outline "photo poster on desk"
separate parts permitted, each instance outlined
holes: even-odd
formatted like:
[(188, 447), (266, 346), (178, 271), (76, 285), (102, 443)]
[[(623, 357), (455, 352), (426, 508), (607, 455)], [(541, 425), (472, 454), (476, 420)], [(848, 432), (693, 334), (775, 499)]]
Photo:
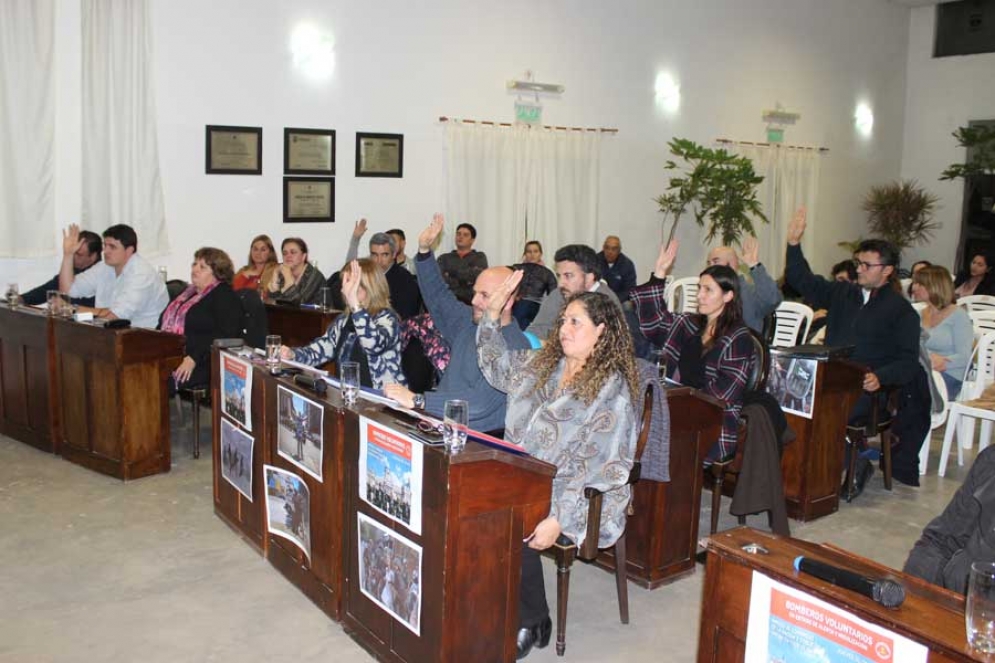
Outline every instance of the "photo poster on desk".
[(290, 390), (282, 386), (278, 386), (277, 454), (319, 481), (323, 481), (323, 419), (324, 409), (320, 404)]
[(928, 648), (907, 638), (870, 623), (846, 611), (754, 571), (753, 576), (747, 630), (745, 661), (805, 663), (927, 663)]
[(311, 551), (309, 490), (302, 477), (270, 465), (263, 465), (266, 489), (267, 531), (277, 536), (287, 539), (303, 550), (309, 561)]
[(251, 409), (252, 383), (253, 370), (250, 364), (224, 352), (221, 357), (222, 410), (224, 414), (230, 417), (249, 431), (252, 432)]
[(360, 423), (359, 497), (380, 513), (400, 523), (418, 536), (421, 532), (423, 473), (423, 447), (421, 443), (361, 415)]
[(399, 621), (416, 635), (420, 636), (422, 557), (422, 547), (391, 530), (361, 512), (357, 512), (358, 552), (360, 587), (361, 592)]
[(221, 471), (222, 477), (247, 499), (253, 501), (252, 485), (253, 477), (253, 455), (254, 439), (227, 420), (222, 417), (221, 422)]
[(805, 418), (813, 418), (815, 388), (819, 362), (816, 358), (788, 356), (772, 353), (770, 371), (767, 386), (767, 390), (779, 403), (783, 411), (792, 413)]

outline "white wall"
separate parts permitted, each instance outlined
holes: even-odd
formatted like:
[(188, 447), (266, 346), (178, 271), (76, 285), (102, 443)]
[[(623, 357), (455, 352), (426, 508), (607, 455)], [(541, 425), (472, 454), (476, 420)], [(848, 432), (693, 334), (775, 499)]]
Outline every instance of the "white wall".
[[(619, 134), (605, 142), (601, 209), (602, 229), (620, 234), (624, 248), (644, 275), (651, 268), (660, 235), (660, 216), (652, 199), (664, 192), (668, 140), (677, 135), (708, 143), (719, 137), (762, 141), (761, 111), (779, 101), (804, 116), (788, 133), (786, 143), (827, 146), (814, 232), (823, 251), (812, 261), (819, 270), (845, 256), (834, 242), (859, 236), (863, 223), (858, 201), (869, 185), (897, 177), (901, 163), (908, 10), (879, 0), (779, 0), (675, 2), (512, 1), (497, 5), (455, 1), (355, 3), (307, 0), (293, 2), (172, 0), (153, 3), (160, 155), (172, 253), (160, 259), (174, 275), (185, 275), (192, 252), (201, 245), (223, 246), (241, 264), (253, 234), (303, 235), (326, 273), (339, 266), (354, 218), (367, 216), (374, 231), (397, 225), (409, 231), (409, 243), (444, 201), (445, 163), (440, 115), (508, 121), (514, 98), (503, 84), (532, 68), (539, 80), (565, 84), (563, 98), (545, 101), (545, 120), (551, 124), (618, 127)], [(285, 126), (332, 128), (337, 131), (337, 224), (281, 224), (282, 131)], [(206, 123), (264, 127), (263, 176), (204, 175), (204, 127)], [(353, 178), (354, 136), (357, 129), (405, 134), (405, 177), (399, 180)], [(290, 32), (303, 20), (334, 33), (337, 58), (335, 74), (328, 82), (314, 83), (294, 70), (288, 46)], [(677, 274), (697, 273), (707, 250), (695, 225), (683, 222)], [(683, 104), (676, 116), (667, 115), (654, 102), (654, 79), (663, 69), (673, 72), (682, 84)], [(24, 284), (52, 273), (56, 260), (27, 262), (0, 261), (0, 282), (14, 275)], [(857, 100), (871, 102), (877, 119), (871, 139), (858, 138), (852, 123)], [(60, 176), (60, 201), (78, 200), (78, 183)], [(62, 112), (59, 127), (65, 130), (79, 113)], [(71, 204), (60, 207), (62, 221), (72, 220)], [(488, 237), (480, 237), (478, 249), (487, 250)]]
[(937, 179), (945, 168), (966, 158), (966, 150), (958, 146), (951, 134), (959, 127), (967, 125), (970, 120), (995, 119), (995, 53), (932, 59), (935, 19), (935, 8), (924, 7), (912, 9), (908, 53), (906, 118), (904, 148), (901, 171), (903, 177), (917, 179), (929, 190), (941, 198), (935, 219), (944, 225), (933, 241), (916, 252), (918, 256), (953, 268), (960, 237), (964, 186), (962, 180), (942, 182)]

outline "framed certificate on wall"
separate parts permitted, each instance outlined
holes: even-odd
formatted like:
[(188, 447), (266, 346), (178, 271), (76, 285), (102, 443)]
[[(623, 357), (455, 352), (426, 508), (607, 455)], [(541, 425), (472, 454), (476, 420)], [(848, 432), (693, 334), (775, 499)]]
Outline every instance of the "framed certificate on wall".
[(334, 222), (335, 196), (335, 178), (318, 178), (284, 177), (283, 198), (283, 223), (306, 222)]
[(207, 125), (205, 141), (207, 174), (239, 174), (260, 175), (262, 171), (262, 128), (218, 125)]
[(312, 175), (331, 176), (335, 175), (335, 130), (316, 129), (284, 128), (284, 174)]
[(384, 177), (401, 178), (403, 174), (403, 134), (362, 133), (356, 132), (356, 150), (355, 173), (356, 177)]

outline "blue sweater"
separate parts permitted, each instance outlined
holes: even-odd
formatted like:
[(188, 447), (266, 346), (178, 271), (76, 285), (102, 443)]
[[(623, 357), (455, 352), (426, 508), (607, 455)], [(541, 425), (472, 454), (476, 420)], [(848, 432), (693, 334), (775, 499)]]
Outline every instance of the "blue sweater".
[[(451, 348), (451, 359), (436, 389), (425, 394), (426, 412), (439, 418), (443, 417), (445, 400), (465, 399), (469, 406), (469, 427), (484, 432), (504, 428), (507, 396), (503, 393), (491, 387), (482, 374), (477, 361), (476, 338), (477, 324), (473, 322), (472, 307), (459, 301), (446, 283), (433, 253), (418, 253), (416, 266), (422, 297), (436, 327)], [(531, 345), (515, 323), (502, 327), (502, 333), (509, 350), (527, 350)]]

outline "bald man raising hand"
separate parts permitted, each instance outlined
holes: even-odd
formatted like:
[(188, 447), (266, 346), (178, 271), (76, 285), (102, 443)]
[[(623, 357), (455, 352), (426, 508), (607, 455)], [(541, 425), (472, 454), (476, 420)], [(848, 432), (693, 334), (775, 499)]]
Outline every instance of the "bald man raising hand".
[(708, 255), (708, 265), (722, 265), (730, 267), (739, 274), (740, 290), (744, 323), (758, 333), (763, 333), (764, 319), (776, 309), (783, 299), (777, 284), (771, 277), (759, 260), (759, 245), (755, 238), (750, 237), (743, 241), (743, 261), (749, 269), (750, 279), (741, 273), (739, 256), (733, 248), (726, 246), (715, 247)]
[[(490, 386), (479, 369), (477, 361), (476, 339), (477, 325), (487, 308), (491, 295), (513, 271), (506, 267), (487, 268), (477, 276), (473, 286), (472, 306), (458, 300), (445, 281), (432, 249), (444, 225), (442, 214), (436, 214), (432, 222), (420, 235), (416, 266), (422, 297), (437, 328), (451, 348), (451, 359), (436, 389), (417, 395), (401, 385), (387, 385), (386, 394), (407, 408), (420, 409), (442, 419), (446, 400), (455, 399), (467, 400), (469, 407), (469, 426), (473, 429), (486, 432), (504, 428), (506, 395)], [(501, 330), (509, 350), (530, 349), (530, 344), (510, 313), (515, 297), (511, 297), (503, 311), (501, 319)]]

